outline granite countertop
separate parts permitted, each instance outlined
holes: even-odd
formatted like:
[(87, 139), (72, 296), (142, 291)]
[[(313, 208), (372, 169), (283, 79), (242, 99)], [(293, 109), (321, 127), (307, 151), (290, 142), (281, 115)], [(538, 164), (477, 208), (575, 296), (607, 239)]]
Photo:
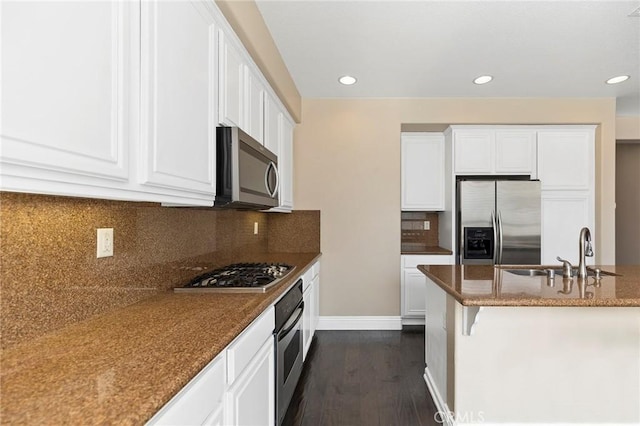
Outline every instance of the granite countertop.
[(126, 307), (105, 313), (3, 351), (0, 372), (2, 391), (0, 418), (8, 424), (141, 424), (149, 419), (258, 316), (292, 285), (299, 276), (319, 258), (321, 254), (266, 254), (264, 261), (283, 262), (295, 265), (296, 269), (278, 284), (264, 293), (227, 293), (191, 294), (166, 292)]
[[(488, 265), (479, 266), (471, 265), (419, 265), (418, 269), (463, 305), (468, 306), (601, 306), (620, 307), (640, 307), (640, 265), (620, 266), (598, 266), (604, 271), (615, 273), (618, 276), (603, 276), (599, 287), (595, 285), (595, 279), (591, 277), (582, 285), (576, 277), (567, 281), (561, 275), (557, 275), (550, 286), (546, 276), (521, 276), (507, 272), (505, 268), (527, 269), (532, 266), (508, 266), (496, 267)], [(559, 267), (555, 264), (552, 268)]]
[(418, 248), (401, 248), (401, 255), (452, 255), (453, 253), (451, 250), (436, 246), (426, 246)]

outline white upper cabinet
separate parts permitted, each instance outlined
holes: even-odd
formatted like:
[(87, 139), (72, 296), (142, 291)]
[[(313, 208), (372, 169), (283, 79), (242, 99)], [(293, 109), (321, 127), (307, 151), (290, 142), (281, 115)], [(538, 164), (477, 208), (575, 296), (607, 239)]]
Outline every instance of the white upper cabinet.
[(70, 196), (208, 206), (212, 206), (215, 193), (215, 142), (217, 125), (238, 126), (280, 155), (284, 204), (290, 211), (292, 204), (291, 180), (292, 172), (291, 122), (288, 114), (213, 1), (205, 0), (164, 1), (101, 1), (4, 2), (2, 6), (2, 90), (0, 172), (0, 190)]
[(88, 195), (91, 191), (78, 188), (78, 183), (96, 186), (117, 186), (127, 182), (129, 175), (129, 148), (132, 141), (132, 124), (137, 109), (130, 103), (137, 89), (135, 56), (136, 24), (136, 2), (15, 2), (2, 3), (2, 140), (2, 189), (27, 192), (56, 193), (63, 195)]
[(453, 130), (454, 152), (454, 166), (456, 174), (461, 175), (501, 174), (506, 175), (529, 175), (534, 179), (536, 175), (536, 131), (531, 129), (496, 128), (457, 126), (452, 126)]
[[(592, 237), (596, 236), (595, 218), (595, 126), (556, 126), (538, 131), (538, 176), (541, 182), (542, 208), (542, 233), (541, 237), (542, 263), (553, 264), (557, 263), (556, 256), (559, 256), (575, 264), (578, 260), (578, 238), (581, 227), (590, 227)], [(587, 263), (594, 264), (594, 257), (587, 258)], [(597, 241), (593, 244), (597, 249)]]
[(279, 211), (291, 211), (293, 208), (293, 123), (281, 113), (280, 118), (280, 127), (281, 131), (280, 138), (280, 145), (278, 153), (279, 187), (279, 196), (280, 202)]
[(271, 209), (272, 212), (290, 212), (293, 208), (293, 132), (294, 126), (292, 120), (291, 122), (283, 107), (272, 95), (265, 93), (264, 102), (264, 144), (266, 148), (275, 153), (278, 157), (279, 185), (279, 206)]
[(445, 197), (445, 156), (444, 135), (440, 133), (401, 133), (401, 184), (402, 190), (401, 209), (407, 211), (444, 211)]
[(533, 130), (508, 130), (497, 130), (495, 133), (495, 154), (494, 169), (497, 174), (536, 174), (536, 132)]
[[(541, 223), (542, 227), (541, 238), (541, 264), (557, 264), (557, 256), (569, 261), (576, 267), (579, 261), (578, 237), (583, 226), (589, 227), (592, 236), (595, 238), (593, 197), (591, 191), (542, 191), (541, 210)], [(594, 257), (586, 257), (588, 264), (594, 264)], [(594, 239), (594, 247), (598, 248)]]
[(592, 125), (590, 127), (542, 130), (538, 132), (538, 176), (541, 181), (542, 190), (590, 190), (594, 184), (594, 130)]
[(212, 200), (215, 190), (215, 101), (217, 81), (216, 76), (216, 27), (212, 13), (205, 2), (193, 1), (178, 2), (142, 2), (141, 36), (142, 92), (140, 179), (142, 184), (197, 193), (204, 199)]
[(265, 93), (264, 104), (264, 146), (272, 152), (277, 154), (279, 149), (280, 121), (280, 117), (282, 113), (275, 100), (271, 95)]
[(264, 144), (264, 98), (265, 90), (260, 80), (255, 73), (250, 70), (249, 67), (245, 67), (246, 79), (246, 120), (245, 118), (246, 127), (245, 131), (257, 141)]
[(219, 35), (219, 48), (218, 52), (219, 64), (219, 74), (218, 78), (219, 84), (219, 123), (228, 126), (236, 126), (244, 129), (245, 89), (245, 64), (239, 47), (226, 35), (224, 31), (220, 30)]
[(454, 152), (454, 165), (456, 174), (475, 174), (492, 173), (494, 166), (494, 158), (493, 154), (494, 144), (494, 132), (490, 130), (453, 130)]

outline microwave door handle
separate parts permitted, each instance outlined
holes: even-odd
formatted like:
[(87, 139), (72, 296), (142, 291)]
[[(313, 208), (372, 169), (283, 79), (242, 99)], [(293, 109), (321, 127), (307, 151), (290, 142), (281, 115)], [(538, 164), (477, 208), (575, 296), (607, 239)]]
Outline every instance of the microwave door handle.
[(276, 197), (275, 196), (276, 194), (279, 190), (279, 171), (276, 165), (272, 163), (273, 165), (273, 169), (275, 173), (276, 182), (275, 183), (275, 187), (272, 196)]
[(495, 212), (491, 211), (491, 219), (493, 230), (493, 262), (494, 264), (498, 264), (499, 260), (498, 259), (498, 227)]
[[(265, 184), (265, 187), (268, 193), (271, 197), (274, 197), (277, 191), (279, 183), (278, 172), (274, 162), (270, 162), (265, 172), (264, 180)], [(276, 181), (275, 188), (272, 190), (269, 184), (269, 177), (272, 169), (273, 170), (274, 170), (276, 178)]]

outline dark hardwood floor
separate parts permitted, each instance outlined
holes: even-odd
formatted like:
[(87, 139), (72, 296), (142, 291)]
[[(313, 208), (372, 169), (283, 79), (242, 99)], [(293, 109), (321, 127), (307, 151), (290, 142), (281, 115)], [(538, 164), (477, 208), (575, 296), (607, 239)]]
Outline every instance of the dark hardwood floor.
[(423, 379), (424, 365), (424, 327), (414, 327), (399, 331), (318, 331), (308, 355), (303, 372), (283, 423), (287, 426), (308, 425), (382, 425), (406, 426), (421, 425), (437, 425), (434, 416), (437, 411)]

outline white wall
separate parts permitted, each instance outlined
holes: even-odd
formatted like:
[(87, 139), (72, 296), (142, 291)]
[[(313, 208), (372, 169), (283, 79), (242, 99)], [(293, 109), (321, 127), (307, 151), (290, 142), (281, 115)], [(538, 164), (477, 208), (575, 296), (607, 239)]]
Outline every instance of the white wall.
[(493, 124), (596, 124), (596, 239), (599, 243), (595, 261), (604, 264), (614, 264), (615, 253), (615, 99), (448, 99), (303, 99), (303, 121), (295, 130), (294, 157), (294, 187), (295, 209), (321, 210), (321, 247), (323, 254), (323, 283), (321, 289), (321, 316), (392, 316), (400, 313), (400, 132), (404, 123)]

